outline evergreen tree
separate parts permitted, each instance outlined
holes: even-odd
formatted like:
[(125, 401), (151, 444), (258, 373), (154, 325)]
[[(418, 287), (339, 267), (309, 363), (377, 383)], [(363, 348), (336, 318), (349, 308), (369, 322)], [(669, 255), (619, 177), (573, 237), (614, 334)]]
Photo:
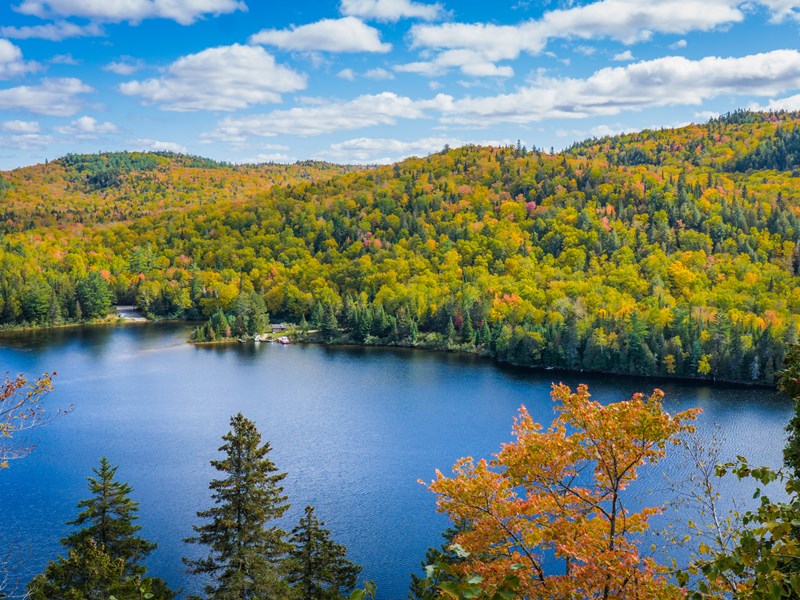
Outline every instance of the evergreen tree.
[(204, 587), (208, 600), (284, 599), (290, 595), (288, 585), (281, 576), (281, 564), (289, 548), (283, 530), (275, 526), (268, 527), (269, 522), (283, 515), (289, 506), (280, 483), (287, 474), (278, 472), (273, 462), (267, 457), (271, 449), (269, 442), (261, 444), (261, 436), (254, 423), (240, 413), (231, 418), (231, 431), (222, 437), (225, 443), (218, 449), (226, 455), (222, 460), (212, 460), (211, 465), (224, 474), (226, 478), (212, 480), (209, 485), (215, 506), (196, 515), (207, 522), (194, 528), (197, 535), (184, 541), (208, 546), (209, 553), (206, 558), (194, 560), (184, 559), (191, 573), (210, 577), (210, 582)]
[(126, 569), (125, 575), (142, 574), (145, 569), (139, 563), (156, 548), (156, 544), (147, 541), (135, 534), (142, 528), (135, 524), (137, 518), (138, 504), (130, 499), (131, 485), (113, 480), (118, 467), (112, 466), (106, 457), (101, 457), (99, 469), (93, 469), (96, 477), (88, 477), (89, 489), (94, 496), (78, 503), (78, 508), (83, 509), (74, 520), (67, 523), (81, 528), (62, 540), (62, 544), (70, 551), (84, 546), (90, 539), (113, 559), (123, 559)]
[(343, 600), (355, 587), (361, 568), (346, 558), (346, 548), (330, 539), (330, 531), (322, 527), (326, 524), (316, 519), (313, 506), (306, 506), (305, 516), (300, 519), (299, 525), (292, 530), (290, 542), (293, 546), (287, 564), (289, 582), (302, 600)]
[(94, 469), (95, 477), (88, 478), (92, 498), (80, 502), (77, 507), (82, 510), (74, 521), (67, 522), (82, 528), (60, 541), (68, 552), (68, 556), (51, 561), (44, 572), (32, 580), (28, 587), (29, 596), (36, 600), (51, 600), (56, 598), (68, 600), (106, 600), (111, 596), (128, 599), (144, 597), (150, 593), (155, 600), (169, 600), (175, 596), (162, 579), (145, 577), (146, 568), (140, 563), (157, 545), (147, 541), (135, 534), (142, 528), (134, 523), (139, 504), (130, 499), (131, 486), (114, 480), (117, 469), (103, 456), (99, 469)]
[(788, 434), (788, 440), (784, 452), (784, 464), (793, 471), (794, 477), (800, 479), (800, 346), (792, 346), (787, 353), (784, 360), (785, 369), (780, 374), (778, 388), (795, 402), (795, 412), (786, 427)]

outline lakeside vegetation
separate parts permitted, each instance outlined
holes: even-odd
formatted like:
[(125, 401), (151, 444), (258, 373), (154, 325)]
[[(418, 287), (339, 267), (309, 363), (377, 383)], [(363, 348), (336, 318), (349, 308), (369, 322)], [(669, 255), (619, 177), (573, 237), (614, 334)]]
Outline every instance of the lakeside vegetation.
[(273, 318), (321, 329), (320, 340), (413, 345), (475, 351), (510, 363), (644, 375), (712, 378), (773, 384), (787, 347), (798, 340), (800, 325), (800, 218), (797, 113), (736, 113), (699, 125), (589, 140), (557, 154), (522, 147), (445, 149), (439, 154), (368, 170), (320, 164), (236, 167), (178, 155), (118, 154), (71, 156), (43, 165), (2, 174), (3, 237), (0, 243), (0, 324), (57, 324), (101, 316), (111, 303), (135, 304), (149, 316), (208, 320), (221, 313), (234, 331), (245, 309), (256, 301)]

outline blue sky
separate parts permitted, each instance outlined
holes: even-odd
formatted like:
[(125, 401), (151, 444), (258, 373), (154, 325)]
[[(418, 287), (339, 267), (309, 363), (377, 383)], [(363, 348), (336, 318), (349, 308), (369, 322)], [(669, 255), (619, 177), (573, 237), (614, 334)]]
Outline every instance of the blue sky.
[(528, 146), (561, 148), (587, 137), (645, 128), (677, 126), (742, 107), (800, 109), (800, 0), (603, 0), (591, 2), (548, 0), (496, 0), (492, 1), (340, 0), (283, 2), (247, 0), (12, 0), (0, 8), (0, 168), (8, 169), (56, 158), (68, 152), (153, 149), (187, 152), (234, 162), (325, 160), (340, 162), (382, 163), (466, 143), (507, 144), (520, 140)]

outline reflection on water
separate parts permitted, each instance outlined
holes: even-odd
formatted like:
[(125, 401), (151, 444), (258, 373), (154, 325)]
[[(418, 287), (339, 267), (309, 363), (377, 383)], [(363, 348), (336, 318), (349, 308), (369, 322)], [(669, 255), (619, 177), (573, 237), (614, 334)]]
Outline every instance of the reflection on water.
[[(181, 543), (191, 532), (195, 512), (208, 506), (207, 482), (215, 475), (209, 466), (232, 415), (239, 410), (255, 421), (272, 446), (274, 463), (289, 473), (285, 485), (293, 506), (283, 525), (289, 529), (307, 504), (314, 504), (338, 541), (347, 545), (354, 560), (364, 566), (363, 575), (377, 581), (382, 599), (404, 598), (410, 571), (417, 570), (428, 545), (439, 545), (446, 520), (435, 512), (435, 499), (416, 480), (431, 480), (437, 467), (446, 472), (459, 456), (489, 456), (510, 438), (512, 419), (523, 402), (537, 420), (548, 424), (554, 415), (548, 392), (553, 379), (570, 385), (587, 382), (595, 399), (608, 403), (657, 386), (666, 392), (666, 407), (673, 412), (696, 406), (704, 408), (698, 429), (708, 438), (717, 422), (725, 436), (723, 451), (726, 455), (745, 454), (754, 463), (778, 466), (791, 406), (770, 390), (726, 386), (712, 387), (675, 382), (499, 367), (479, 357), (399, 349), (238, 344), (192, 346), (186, 343), (189, 326), (147, 324), (0, 334), (0, 371), (33, 375), (58, 370), (51, 406), (75, 404), (75, 411), (38, 432), (36, 452), (0, 474), (0, 539), (21, 542), (33, 553), (25, 568), (33, 575), (61, 550), (57, 541), (67, 532), (64, 522), (75, 517), (75, 504), (86, 495), (85, 478), (103, 454), (119, 466), (119, 476), (134, 486), (134, 498), (140, 501), (142, 533), (160, 544), (150, 561), (153, 573), (190, 592), (199, 587), (184, 574), (181, 557), (201, 550)], [(679, 478), (687, 466), (674, 456), (643, 474), (636, 487), (645, 503), (656, 503), (665, 488), (663, 473)], [(746, 498), (752, 491), (731, 480), (725, 493)]]

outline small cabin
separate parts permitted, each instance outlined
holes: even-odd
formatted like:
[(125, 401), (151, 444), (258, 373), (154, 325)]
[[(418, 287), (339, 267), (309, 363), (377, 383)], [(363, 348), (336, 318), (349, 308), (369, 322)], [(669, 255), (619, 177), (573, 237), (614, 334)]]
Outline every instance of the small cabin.
[(287, 328), (285, 323), (280, 323), (282, 324), (271, 324), (271, 330), (273, 334), (278, 333), (283, 333), (285, 332)]

